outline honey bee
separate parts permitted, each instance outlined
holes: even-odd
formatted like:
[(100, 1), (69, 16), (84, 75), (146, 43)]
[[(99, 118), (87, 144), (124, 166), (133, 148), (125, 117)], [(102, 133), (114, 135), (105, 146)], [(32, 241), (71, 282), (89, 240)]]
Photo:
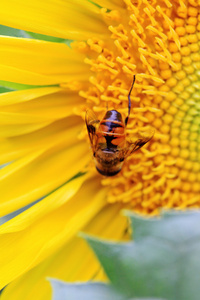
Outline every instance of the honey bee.
[(97, 171), (101, 174), (105, 176), (113, 176), (119, 173), (121, 170), (125, 159), (134, 152), (136, 151), (146, 144), (153, 136), (154, 132), (152, 131), (148, 132), (145, 136), (143, 134), (133, 142), (127, 140), (125, 131), (128, 121), (130, 113), (131, 107), (131, 102), (130, 97), (135, 81), (135, 74), (133, 80), (128, 96), (128, 114), (124, 121), (123, 121), (121, 113), (116, 110), (111, 110), (107, 111), (105, 115), (101, 121), (97, 119), (94, 113), (90, 109), (86, 113), (85, 120), (90, 141), (93, 153), (95, 163)]

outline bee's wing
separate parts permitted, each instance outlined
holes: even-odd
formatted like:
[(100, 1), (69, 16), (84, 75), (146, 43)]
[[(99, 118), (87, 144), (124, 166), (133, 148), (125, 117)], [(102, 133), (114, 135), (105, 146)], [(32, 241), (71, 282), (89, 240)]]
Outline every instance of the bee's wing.
[(98, 136), (97, 133), (97, 131), (99, 127), (100, 122), (97, 118), (95, 114), (90, 110), (88, 110), (86, 111), (85, 120), (87, 128), (88, 134), (93, 151), (94, 152), (96, 148)]
[(141, 148), (142, 147), (148, 142), (151, 140), (154, 134), (154, 130), (151, 129), (145, 132), (141, 132), (137, 133), (137, 137), (135, 141), (133, 141), (131, 140), (126, 142), (126, 146), (123, 150), (124, 159), (130, 155)]

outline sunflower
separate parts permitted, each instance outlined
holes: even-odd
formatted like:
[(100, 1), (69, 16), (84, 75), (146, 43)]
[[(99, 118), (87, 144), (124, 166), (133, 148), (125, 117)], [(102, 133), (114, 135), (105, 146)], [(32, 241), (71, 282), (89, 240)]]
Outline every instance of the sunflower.
[[(119, 239), (127, 238), (127, 222), (120, 212), (124, 207), (142, 214), (151, 215), (158, 214), (161, 208), (183, 208), (200, 206), (200, 90), (200, 4), (198, 0), (151, 0), (45, 0), (41, 1), (9, 0), (1, 0), (0, 24), (22, 30), (57, 38), (52, 41), (4, 36), (0, 36), (0, 78), (5, 86), (18, 86), (20, 90), (0, 94), (1, 120), (0, 164), (5, 166), (0, 170), (0, 184), (1, 196), (0, 205), (1, 217), (31, 204), (32, 205), (0, 227), (0, 288), (6, 287), (1, 295), (2, 299), (33, 299), (44, 300), (51, 298), (51, 289), (46, 277), (52, 277), (69, 281), (95, 279), (106, 279), (95, 258), (84, 242), (76, 236), (80, 230), (108, 238)], [(127, 139), (150, 127), (155, 129), (154, 138), (143, 148), (126, 159), (121, 173), (113, 177), (105, 178), (98, 174), (94, 167), (84, 120), (86, 108), (90, 108), (100, 119), (108, 108), (116, 109), (126, 118), (128, 107), (128, 95), (134, 73), (136, 80), (131, 96), (132, 107), (127, 129)]]

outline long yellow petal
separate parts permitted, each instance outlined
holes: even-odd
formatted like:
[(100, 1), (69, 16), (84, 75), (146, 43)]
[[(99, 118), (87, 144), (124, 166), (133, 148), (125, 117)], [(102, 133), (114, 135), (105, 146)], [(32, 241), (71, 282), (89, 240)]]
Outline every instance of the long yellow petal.
[(3, 125), (38, 123), (47, 122), (58, 120), (68, 116), (72, 114), (74, 110), (74, 108), (78, 106), (84, 102), (76, 93), (72, 92), (61, 91), (52, 95), (43, 96), (36, 99), (32, 101), (29, 101), (25, 103), (19, 103), (15, 105), (4, 106), (0, 108), (0, 126)]
[(79, 117), (74, 117), (65, 118), (61, 120), (54, 122), (49, 125), (27, 134), (23, 134), (12, 136), (13, 131), (16, 129), (16, 125), (10, 126), (10, 132), (11, 136), (0, 140), (0, 165), (13, 161), (27, 155), (27, 154), (32, 152), (37, 151), (42, 148), (49, 148), (54, 146), (64, 141), (66, 146), (67, 147), (74, 143), (83, 126), (82, 122)]
[(56, 84), (76, 80), (82, 80), (87, 79), (90, 73), (89, 68), (83, 61), (85, 56), (75, 53), (73, 49), (70, 48), (65, 44), (49, 42), (35, 40), (1, 36), (0, 39), (0, 76), (1, 80), (34, 85), (45, 85)]
[[(75, 196), (70, 199), (63, 205), (55, 209), (54, 198), (54, 194), (49, 195), (50, 207), (46, 208), (49, 202), (47, 201), (46, 206), (42, 205), (42, 201), (20, 215), (1, 226), (1, 230), (0, 241), (1, 245), (0, 252), (0, 288), (1, 288), (48, 257), (54, 253), (70, 239), (81, 229), (105, 206), (106, 202), (105, 198), (107, 189), (101, 189), (100, 186), (99, 181), (96, 178), (87, 180), (85, 183)], [(55, 202), (62, 201), (63, 204), (63, 197), (67, 197), (68, 190), (67, 187), (63, 187), (65, 194), (61, 197), (59, 189), (56, 193), (59, 199)], [(43, 206), (43, 209), (39, 209)]]
[(21, 68), (16, 68), (11, 66), (7, 66), (0, 64), (0, 75), (2, 80), (12, 82), (16, 82), (21, 84), (40, 85), (48, 85), (59, 84), (60, 82), (59, 78), (51, 76), (48, 76), (32, 72), (20, 69)]
[[(37, 296), (37, 300), (51, 300), (51, 288), (47, 278), (56, 278), (67, 281), (77, 281), (91, 280), (91, 278), (100, 279), (94, 274), (100, 274), (100, 266), (95, 256), (86, 243), (81, 238), (74, 237), (57, 252), (35, 268), (19, 278), (6, 287), (2, 295), (2, 300), (8, 300), (12, 299), (19, 300), (34, 300)], [(122, 217), (120, 213), (120, 206), (116, 205), (115, 206), (109, 205), (103, 208), (83, 230), (102, 237), (110, 239), (121, 239), (127, 226), (127, 222), (126, 218)], [(105, 276), (102, 272), (103, 277), (105, 280)], [(37, 293), (39, 289), (40, 293)]]
[(0, 188), (1, 192), (0, 207), (0, 214), (3, 215), (7, 214), (36, 200), (44, 196), (53, 190), (57, 188), (83, 169), (88, 162), (90, 158), (88, 151), (88, 147), (87, 143), (83, 142), (70, 143), (70, 147), (66, 146), (65, 141), (61, 141), (63, 142), (49, 149), (43, 148), (24, 157), (8, 165), (0, 170)]
[(106, 31), (106, 27), (100, 15), (100, 9), (89, 1), (83, 0), (82, 1), (78, 0), (45, 0), (41, 1), (37, 0), (32, 1), (18, 0), (1, 0), (0, 24), (29, 31), (67, 39), (79, 40), (83, 40), (94, 36), (103, 37)]
[(35, 132), (35, 131), (45, 127), (51, 123), (49, 122), (37, 122), (39, 123), (27, 124), (15, 124), (13, 127), (13, 124), (9, 125), (11, 124), (0, 126), (0, 136), (3, 137), (9, 137), (21, 135), (26, 134), (31, 132)]
[(11, 92), (3, 93), (0, 94), (0, 106), (6, 106), (14, 104), (26, 102), (43, 96), (52, 94), (63, 90), (62, 88), (58, 87), (42, 87), (40, 88), (36, 88), (24, 90), (15, 91)]
[(36, 89), (36, 92), (34, 89), (23, 91), (16, 91), (0, 95), (0, 137), (12, 137), (26, 134), (43, 128), (53, 122), (57, 120), (65, 118), (73, 114), (75, 107), (80, 105), (82, 102), (82, 98), (79, 97), (76, 92), (74, 92), (56, 87), (48, 87), (46, 88)]

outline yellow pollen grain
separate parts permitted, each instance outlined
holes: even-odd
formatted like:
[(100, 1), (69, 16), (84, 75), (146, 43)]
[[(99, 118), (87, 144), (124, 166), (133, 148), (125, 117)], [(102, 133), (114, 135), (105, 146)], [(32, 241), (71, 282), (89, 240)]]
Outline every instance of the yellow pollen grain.
[(195, 62), (199, 62), (200, 60), (200, 54), (198, 53), (192, 53), (191, 55), (191, 59)]
[(199, 12), (197, 8), (193, 7), (190, 6), (188, 9), (188, 15), (193, 17), (197, 17), (198, 13)]
[(171, 78), (172, 74), (171, 70), (163, 70), (165, 71), (161, 71), (161, 75), (163, 79), (167, 80), (167, 79)]
[(188, 38), (184, 36), (185, 37), (180, 37), (180, 40), (181, 46), (187, 46), (189, 41), (188, 42)]
[(197, 28), (193, 25), (187, 25), (186, 28), (186, 32), (189, 34), (195, 33), (196, 29)]
[(184, 66), (188, 66), (192, 63), (192, 59), (189, 57), (183, 57), (182, 59), (182, 63)]
[(180, 18), (177, 18), (177, 16), (174, 21), (174, 25), (177, 27), (183, 27), (185, 23), (184, 19)]
[(189, 17), (187, 21), (187, 24), (195, 26), (198, 24), (198, 19), (194, 17)]
[(189, 45), (190, 48), (192, 52), (198, 52), (200, 47), (199, 47), (198, 43), (193, 43)]
[(178, 52), (172, 54), (172, 58), (174, 62), (180, 62), (182, 58), (181, 54)]
[(193, 74), (194, 72), (195, 71), (193, 66), (191, 65), (189, 66), (184, 67), (184, 71), (188, 73), (189, 74)]
[(178, 35), (179, 36), (184, 36), (186, 32), (186, 28), (184, 27), (177, 27), (176, 32)]
[(161, 109), (166, 110), (170, 107), (170, 102), (165, 100), (161, 102), (160, 107)]
[(197, 35), (195, 34), (190, 34), (192, 35), (187, 35), (187, 39), (190, 44), (197, 43), (198, 43), (199, 40)]

